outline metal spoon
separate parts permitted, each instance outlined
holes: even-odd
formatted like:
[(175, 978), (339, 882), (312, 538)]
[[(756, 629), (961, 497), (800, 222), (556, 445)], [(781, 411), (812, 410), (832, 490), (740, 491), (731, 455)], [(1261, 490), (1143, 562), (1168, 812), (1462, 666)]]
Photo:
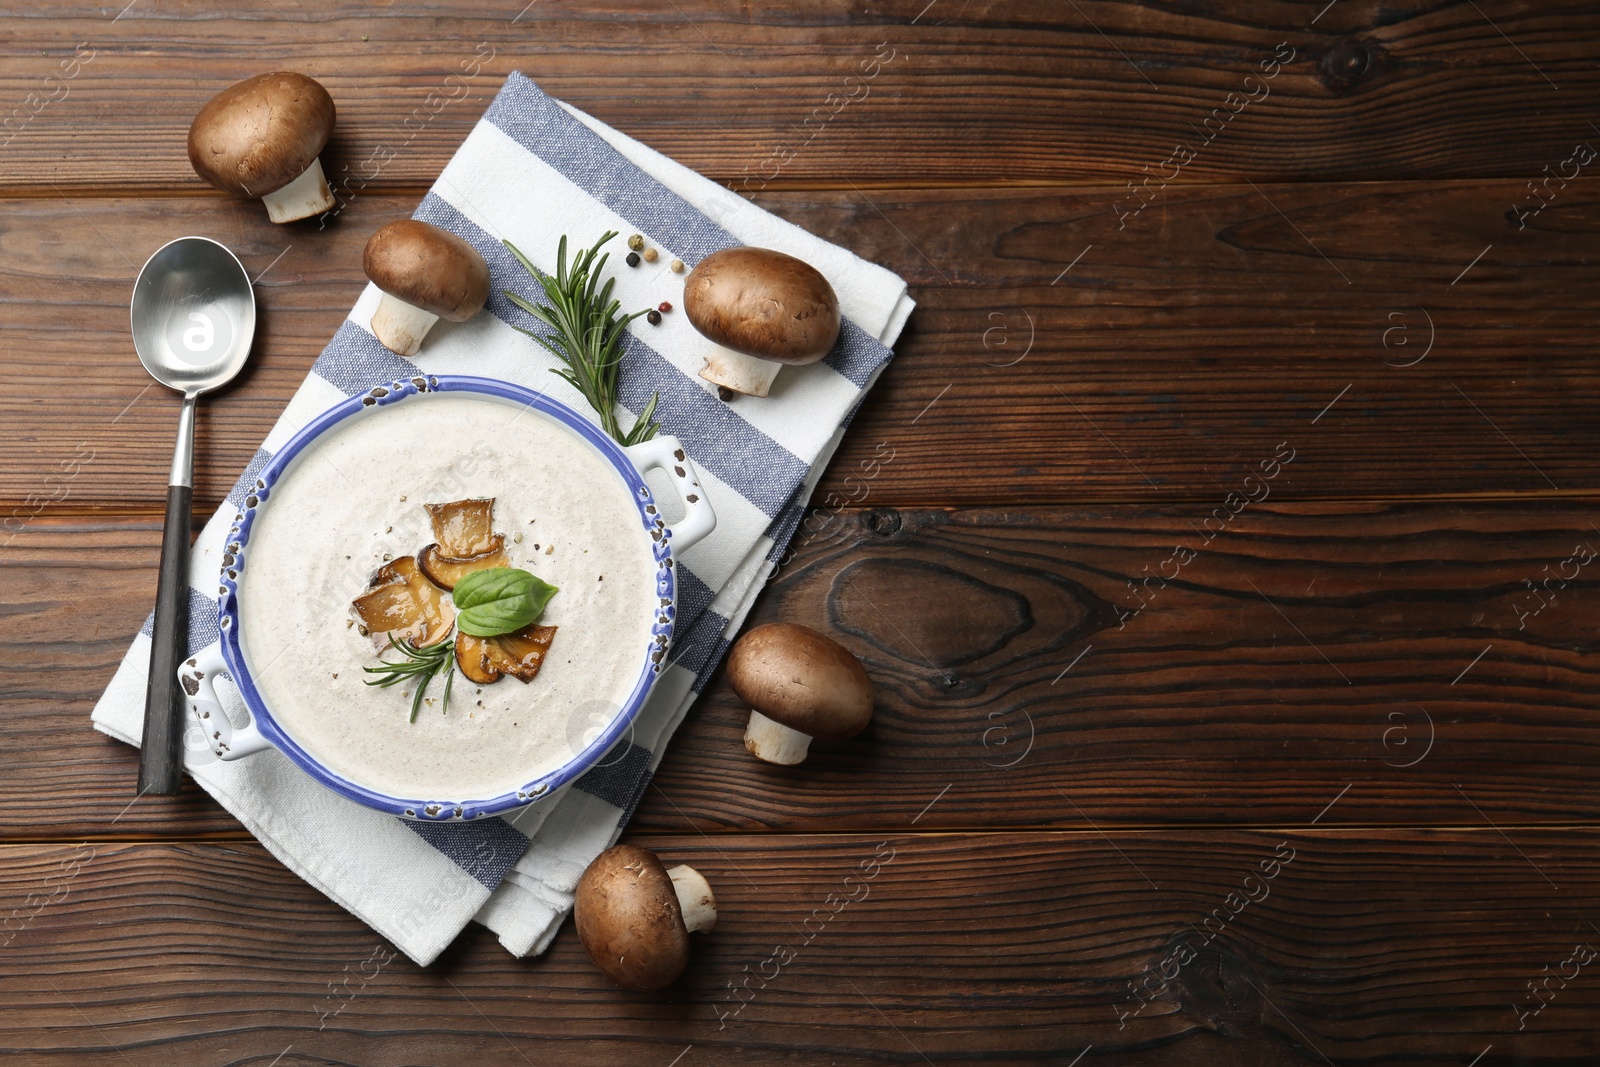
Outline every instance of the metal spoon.
[(224, 246), (208, 238), (193, 236), (170, 241), (151, 256), (136, 278), (130, 312), (133, 341), (142, 364), (154, 379), (184, 396), (169, 483), (147, 689), (138, 792), (172, 796), (180, 791), (181, 746), (185, 712), (176, 673), (187, 648), (194, 427), (198, 396), (228, 383), (245, 365), (255, 329), (255, 303), (252, 285), (240, 261)]

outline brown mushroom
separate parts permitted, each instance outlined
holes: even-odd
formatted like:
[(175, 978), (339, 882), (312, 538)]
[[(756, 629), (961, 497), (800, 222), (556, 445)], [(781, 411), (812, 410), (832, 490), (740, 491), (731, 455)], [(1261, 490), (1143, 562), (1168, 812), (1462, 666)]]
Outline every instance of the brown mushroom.
[(715, 252), (699, 262), (684, 284), (684, 310), (695, 329), (721, 347), (711, 352), (699, 376), (720, 386), (753, 396), (766, 396), (781, 364), (811, 364), (826, 357), (836, 342), (842, 325), (836, 292), (823, 275), (804, 261), (777, 251), (750, 247), (736, 247)]
[(495, 534), (491, 542), (492, 547), (489, 551), (463, 559), (454, 558), (444, 554), (440, 544), (436, 543), (426, 546), (417, 556), (419, 567), (433, 583), (447, 590), (453, 590), (460, 580), (473, 571), (509, 566), (509, 558), (504, 548), (504, 535)]
[(617, 983), (635, 991), (654, 991), (674, 982), (688, 963), (690, 933), (712, 931), (717, 918), (715, 897), (703, 876), (684, 864), (667, 871), (655, 853), (623, 843), (607, 850), (592, 862), (581, 877), (575, 891), (575, 921), (581, 941), (598, 968)]
[(421, 571), (414, 557), (405, 556), (386, 563), (373, 574), (366, 592), (353, 601), (352, 608), (376, 647), (381, 650), (388, 647), (391, 637), (396, 641), (408, 641), (419, 647), (435, 644), (447, 637), (455, 621), (454, 609), (444, 601), (442, 591), (432, 584)]
[(464, 675), (476, 684), (492, 684), (507, 674), (527, 684), (539, 674), (557, 629), (553, 626), (530, 625), (514, 632), (492, 637), (480, 637), (458, 630), (456, 637), (456, 663)]
[(493, 511), (496, 498), (472, 498), (440, 504), (425, 503), (434, 535), (445, 555), (455, 559), (469, 559), (494, 550)]
[(483, 309), (490, 292), (490, 273), (486, 262), (476, 249), (454, 233), (418, 220), (406, 219), (389, 223), (370, 236), (364, 251), (364, 273), (384, 293), (371, 319), (371, 327), (380, 342), (400, 356), (416, 355), (425, 336), (439, 318), (454, 322), (466, 321)]
[(780, 623), (760, 626), (741, 636), (728, 657), (727, 679), (734, 690), (752, 709), (745, 737), (746, 749), (764, 761), (787, 766), (805, 760), (811, 739), (840, 740), (856, 736), (867, 726), (873, 711), (873, 686), (863, 666), (849, 651), (820, 632), (795, 624)]
[(225, 191), (262, 199), (274, 223), (294, 222), (334, 208), (335, 202), (318, 159), (334, 127), (337, 109), (327, 91), (315, 80), (294, 72), (270, 72), (238, 82), (209, 99), (193, 120), (188, 136), (188, 155), (195, 172), (210, 184)]
[(455, 651), (458, 668), (467, 679), (478, 685), (493, 684), (503, 676), (491, 663), (489, 651), (489, 639), (462, 632), (457, 633), (455, 641)]
[(531, 624), (518, 630), (486, 639), (486, 654), (489, 665), (500, 673), (512, 676), (524, 683), (531, 682), (540, 671), (558, 627)]

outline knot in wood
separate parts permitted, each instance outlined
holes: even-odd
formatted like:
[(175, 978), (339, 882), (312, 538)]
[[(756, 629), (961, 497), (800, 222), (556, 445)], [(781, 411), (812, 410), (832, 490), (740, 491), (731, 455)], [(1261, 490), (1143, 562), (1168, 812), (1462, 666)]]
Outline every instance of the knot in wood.
[(1379, 67), (1381, 58), (1381, 46), (1351, 36), (1335, 41), (1323, 55), (1319, 64), (1318, 72), (1319, 78), (1328, 90), (1337, 95), (1349, 93)]
[(881, 536), (890, 536), (898, 532), (902, 526), (902, 519), (900, 513), (892, 508), (876, 508), (866, 513), (863, 518), (863, 522), (870, 531)]

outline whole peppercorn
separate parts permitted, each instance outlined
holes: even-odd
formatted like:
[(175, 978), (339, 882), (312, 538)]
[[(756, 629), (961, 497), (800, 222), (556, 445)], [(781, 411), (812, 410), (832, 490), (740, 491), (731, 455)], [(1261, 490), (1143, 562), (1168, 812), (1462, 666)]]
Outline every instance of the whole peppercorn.
[(659, 253), (654, 247), (646, 248), (643, 252), (644, 261), (653, 263), (657, 261)]
[(683, 273), (685, 269), (685, 265), (683, 260), (674, 258), (671, 263), (670, 266), (671, 271), (675, 273)]
[(646, 317), (648, 322), (652, 325), (659, 325), (662, 320), (662, 314), (658, 311), (653, 309), (648, 311)]
[(657, 310), (663, 313), (670, 313), (673, 309), (673, 305), (668, 301), (662, 301), (658, 306)]
[(732, 401), (735, 395), (734, 390), (724, 386), (718, 386), (717, 392), (719, 399), (725, 402)]
[(636, 251), (641, 250), (644, 246), (644, 240), (641, 234), (633, 234), (628, 239), (627, 244), (630, 249)]
[(625, 261), (629, 267), (637, 267), (640, 262), (640, 257), (638, 253), (634, 252), (629, 252), (625, 259)]

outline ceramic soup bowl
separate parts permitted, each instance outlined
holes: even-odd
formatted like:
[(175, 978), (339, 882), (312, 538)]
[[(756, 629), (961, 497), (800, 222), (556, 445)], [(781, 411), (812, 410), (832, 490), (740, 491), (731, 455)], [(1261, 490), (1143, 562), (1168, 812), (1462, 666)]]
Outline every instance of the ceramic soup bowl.
[[(585, 417), (536, 391), (490, 379), (439, 375), (387, 383), (332, 407), (292, 436), (261, 472), (229, 534), (219, 574), (219, 640), (183, 664), (178, 676), (213, 752), (226, 762), (274, 748), (315, 780), (351, 800), (404, 818), (470, 821), (553, 796), (624, 738), (665, 667), (676, 615), (675, 556), (710, 533), (717, 522), (694, 466), (675, 437), (623, 448)], [(557, 626), (538, 675), (525, 684), (509, 676), (479, 686), (457, 672), (448, 704), (442, 699), (444, 674), (430, 683), (412, 720), (410, 687), (378, 688), (368, 667), (399, 658), (360, 628), (349, 606), (384, 562), (421, 551), (437, 531), (423, 503), (490, 498), (509, 566), (526, 568), (559, 588), (539, 622)], [(668, 524), (645, 477), (655, 469), (671, 488), (683, 517)], [(226, 672), (240, 698), (225, 712), (214, 682)]]

